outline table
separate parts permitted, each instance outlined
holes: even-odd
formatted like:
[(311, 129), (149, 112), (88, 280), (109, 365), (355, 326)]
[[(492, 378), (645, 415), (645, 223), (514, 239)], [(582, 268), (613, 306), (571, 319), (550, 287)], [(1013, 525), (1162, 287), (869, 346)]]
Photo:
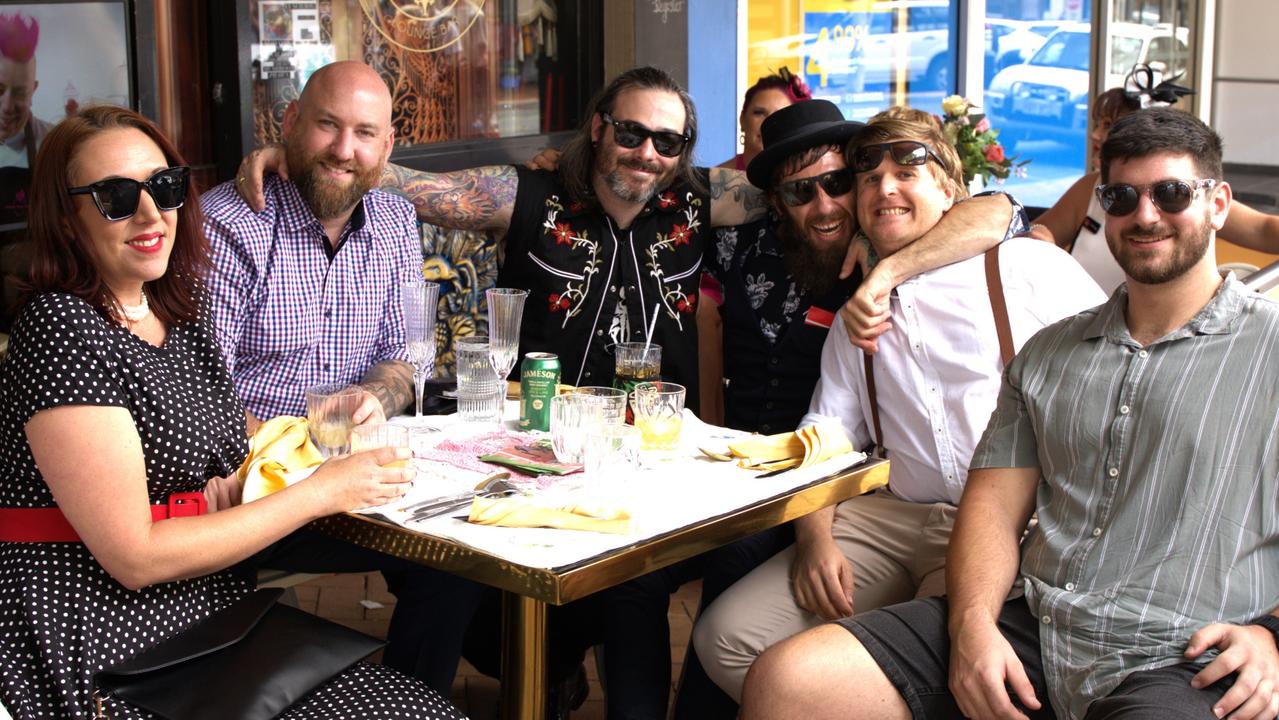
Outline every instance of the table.
[(546, 604), (563, 604), (794, 519), (862, 493), (887, 481), (889, 462), (872, 458), (861, 464), (789, 489), (776, 495), (632, 544), (613, 549), (568, 565), (552, 568), (541, 568), (515, 563), (489, 552), (364, 515), (346, 514), (323, 519), (313, 524), (317, 529), (355, 544), (435, 567), (503, 590), (502, 706), (505, 717), (525, 720), (540, 717), (545, 703)]

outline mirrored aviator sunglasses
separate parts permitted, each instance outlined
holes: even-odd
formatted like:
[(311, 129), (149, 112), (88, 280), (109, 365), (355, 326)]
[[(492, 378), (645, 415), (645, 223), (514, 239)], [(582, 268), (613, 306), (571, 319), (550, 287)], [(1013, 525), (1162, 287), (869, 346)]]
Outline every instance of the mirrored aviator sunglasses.
[(86, 194), (91, 195), (98, 210), (107, 220), (114, 221), (126, 219), (136, 214), (143, 187), (149, 192), (159, 210), (168, 211), (181, 208), (184, 204), (189, 178), (189, 167), (177, 166), (158, 171), (145, 181), (139, 181), (129, 178), (109, 178), (85, 186), (68, 188), (68, 193), (73, 196)]
[(860, 146), (853, 154), (853, 170), (858, 173), (872, 171), (880, 165), (886, 151), (899, 166), (917, 166), (926, 164), (928, 158), (932, 157), (945, 169), (945, 164), (927, 144), (916, 141), (896, 141)]
[(845, 168), (832, 171), (816, 176), (783, 183), (778, 186), (778, 193), (784, 203), (790, 207), (796, 207), (804, 205), (812, 201), (816, 194), (816, 189), (819, 185), (828, 197), (834, 198), (842, 196), (850, 192), (853, 186), (853, 173)]
[(1211, 179), (1200, 179), (1191, 181), (1175, 180), (1162, 181), (1141, 188), (1125, 183), (1115, 183), (1098, 186), (1095, 190), (1102, 208), (1107, 214), (1117, 217), (1127, 216), (1137, 210), (1142, 192), (1148, 195), (1155, 206), (1162, 211), (1171, 214), (1180, 213), (1187, 209), (1193, 200), (1196, 191), (1203, 189), (1211, 189), (1218, 181)]
[(682, 135), (669, 131), (654, 131), (637, 122), (617, 120), (607, 113), (601, 113), (602, 120), (614, 128), (614, 139), (617, 145), (626, 149), (633, 149), (639, 147), (645, 139), (651, 139), (656, 152), (665, 157), (672, 158), (680, 155), (689, 139), (688, 134)]

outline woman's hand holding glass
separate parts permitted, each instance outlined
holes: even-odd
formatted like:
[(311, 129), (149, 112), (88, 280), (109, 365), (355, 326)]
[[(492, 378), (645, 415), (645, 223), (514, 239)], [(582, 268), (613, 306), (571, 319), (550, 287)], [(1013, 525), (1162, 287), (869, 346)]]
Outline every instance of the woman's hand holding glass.
[(416, 473), (411, 467), (394, 467), (394, 463), (407, 462), (411, 457), (411, 450), (401, 447), (382, 447), (371, 450), (333, 457), (321, 464), (310, 476), (298, 483), (298, 487), (305, 487), (311, 490), (324, 515), (335, 514), (386, 504), (402, 497), (409, 491)]

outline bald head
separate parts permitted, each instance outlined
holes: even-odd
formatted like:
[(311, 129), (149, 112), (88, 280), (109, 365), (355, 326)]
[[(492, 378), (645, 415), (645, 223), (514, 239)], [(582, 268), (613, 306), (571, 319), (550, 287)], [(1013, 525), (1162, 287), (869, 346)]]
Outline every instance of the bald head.
[(315, 214), (321, 220), (344, 219), (364, 195), (376, 182), (392, 150), (394, 133), (391, 123), (391, 98), (384, 80), (366, 64), (344, 60), (325, 66), (312, 75), (299, 98), (286, 109), (283, 125), (290, 175)]

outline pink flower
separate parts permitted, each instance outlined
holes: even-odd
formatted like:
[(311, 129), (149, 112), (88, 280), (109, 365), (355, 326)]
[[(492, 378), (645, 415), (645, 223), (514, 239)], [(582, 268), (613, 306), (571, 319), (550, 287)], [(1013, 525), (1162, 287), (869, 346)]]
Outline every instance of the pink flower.
[(974, 127), (975, 132), (979, 134), (986, 132), (990, 130), (991, 126), (987, 118), (983, 117)]
[(999, 164), (1005, 162), (1005, 152), (1003, 147), (998, 143), (992, 143), (985, 148), (985, 158), (989, 163)]

